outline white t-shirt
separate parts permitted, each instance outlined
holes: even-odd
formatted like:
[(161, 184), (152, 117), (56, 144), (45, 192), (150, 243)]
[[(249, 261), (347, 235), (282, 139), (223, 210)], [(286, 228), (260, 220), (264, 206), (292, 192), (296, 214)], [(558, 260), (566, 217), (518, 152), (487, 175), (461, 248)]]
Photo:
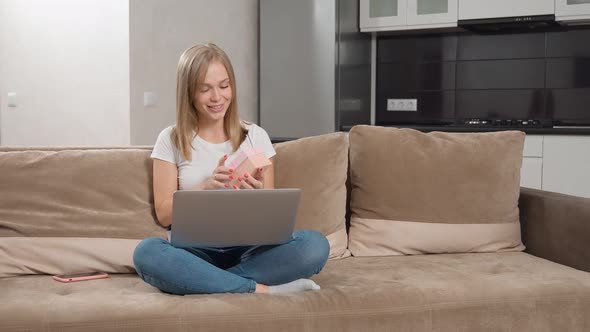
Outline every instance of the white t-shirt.
[(229, 156), (225, 164), (228, 165), (236, 156), (241, 150), (253, 147), (259, 148), (263, 150), (268, 158), (273, 157), (276, 153), (272, 145), (270, 138), (264, 129), (252, 123), (247, 123), (248, 135), (237, 151), (233, 154), (231, 142), (229, 140), (225, 142), (216, 144), (208, 142), (197, 135), (192, 143), (192, 161), (188, 161), (183, 158), (180, 150), (175, 147), (170, 136), (173, 126), (169, 126), (160, 132), (154, 147), (150, 158), (163, 160), (175, 164), (178, 168), (178, 174), (179, 190), (185, 190), (190, 189), (201, 183), (209, 177), (217, 166), (219, 161), (223, 155), (228, 154)]

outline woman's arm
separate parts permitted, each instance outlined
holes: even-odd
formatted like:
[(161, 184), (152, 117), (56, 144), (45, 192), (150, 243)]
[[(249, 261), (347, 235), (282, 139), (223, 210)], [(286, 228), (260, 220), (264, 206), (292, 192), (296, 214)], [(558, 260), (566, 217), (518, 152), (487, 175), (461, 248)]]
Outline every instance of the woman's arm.
[(178, 188), (178, 170), (176, 165), (172, 163), (158, 159), (153, 159), (153, 180), (154, 202), (158, 222), (165, 227), (171, 225), (172, 221), (172, 210), (173, 194)]

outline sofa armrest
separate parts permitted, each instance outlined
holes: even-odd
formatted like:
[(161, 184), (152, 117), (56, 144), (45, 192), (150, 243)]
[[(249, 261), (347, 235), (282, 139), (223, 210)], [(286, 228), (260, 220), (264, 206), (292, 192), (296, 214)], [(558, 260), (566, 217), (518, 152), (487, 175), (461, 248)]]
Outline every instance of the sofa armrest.
[(527, 248), (526, 252), (536, 256), (578, 269), (590, 272), (590, 198), (584, 198), (551, 192), (525, 188), (521, 188), (519, 201), (520, 215), (523, 242)]

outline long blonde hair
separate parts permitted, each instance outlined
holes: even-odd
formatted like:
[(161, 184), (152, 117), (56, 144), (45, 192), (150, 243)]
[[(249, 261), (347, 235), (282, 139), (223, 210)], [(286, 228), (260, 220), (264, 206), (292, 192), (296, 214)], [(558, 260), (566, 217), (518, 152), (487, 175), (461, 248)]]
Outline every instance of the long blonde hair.
[(229, 107), (224, 117), (224, 130), (230, 141), (235, 152), (245, 139), (248, 131), (243, 125), (239, 117), (236, 98), (237, 94), (234, 70), (228, 57), (224, 51), (213, 43), (196, 45), (184, 51), (179, 60), (177, 68), (176, 117), (176, 124), (171, 133), (171, 139), (186, 160), (192, 160), (192, 142), (196, 135), (199, 122), (198, 112), (193, 103), (198, 84), (203, 82), (208, 68), (211, 63), (217, 61), (223, 64), (229, 76), (229, 82), (232, 92), (232, 96)]

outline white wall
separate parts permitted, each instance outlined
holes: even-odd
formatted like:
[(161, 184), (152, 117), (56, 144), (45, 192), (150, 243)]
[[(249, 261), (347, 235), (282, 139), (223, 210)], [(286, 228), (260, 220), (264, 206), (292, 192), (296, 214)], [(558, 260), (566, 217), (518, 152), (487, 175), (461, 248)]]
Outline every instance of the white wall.
[[(117, 0), (0, 0), (0, 144), (5, 145), (40, 146), (67, 145), (128, 145), (130, 141), (129, 98), (129, 5), (127, 1)], [(17, 92), (18, 108), (8, 108), (6, 101), (7, 92)]]
[[(258, 122), (258, 0), (130, 0), (130, 61), (131, 83), (131, 143), (135, 145), (152, 145), (163, 128), (175, 122), (176, 66), (181, 53), (187, 48), (195, 44), (205, 42), (214, 42), (226, 51), (232, 62), (236, 73), (239, 111), (243, 119)], [(155, 107), (143, 107), (143, 96), (146, 91), (156, 92), (159, 100)]]
[[(257, 122), (258, 98), (258, 0), (0, 0), (0, 145), (35, 146), (74, 146), (153, 145), (158, 132), (175, 121), (175, 75), (178, 58), (184, 49), (201, 42), (215, 42), (228, 53), (236, 71), (240, 112), (244, 119)], [(143, 108), (143, 91), (153, 91), (160, 97), (155, 108)], [(7, 108), (7, 92), (17, 92), (18, 108)]]

